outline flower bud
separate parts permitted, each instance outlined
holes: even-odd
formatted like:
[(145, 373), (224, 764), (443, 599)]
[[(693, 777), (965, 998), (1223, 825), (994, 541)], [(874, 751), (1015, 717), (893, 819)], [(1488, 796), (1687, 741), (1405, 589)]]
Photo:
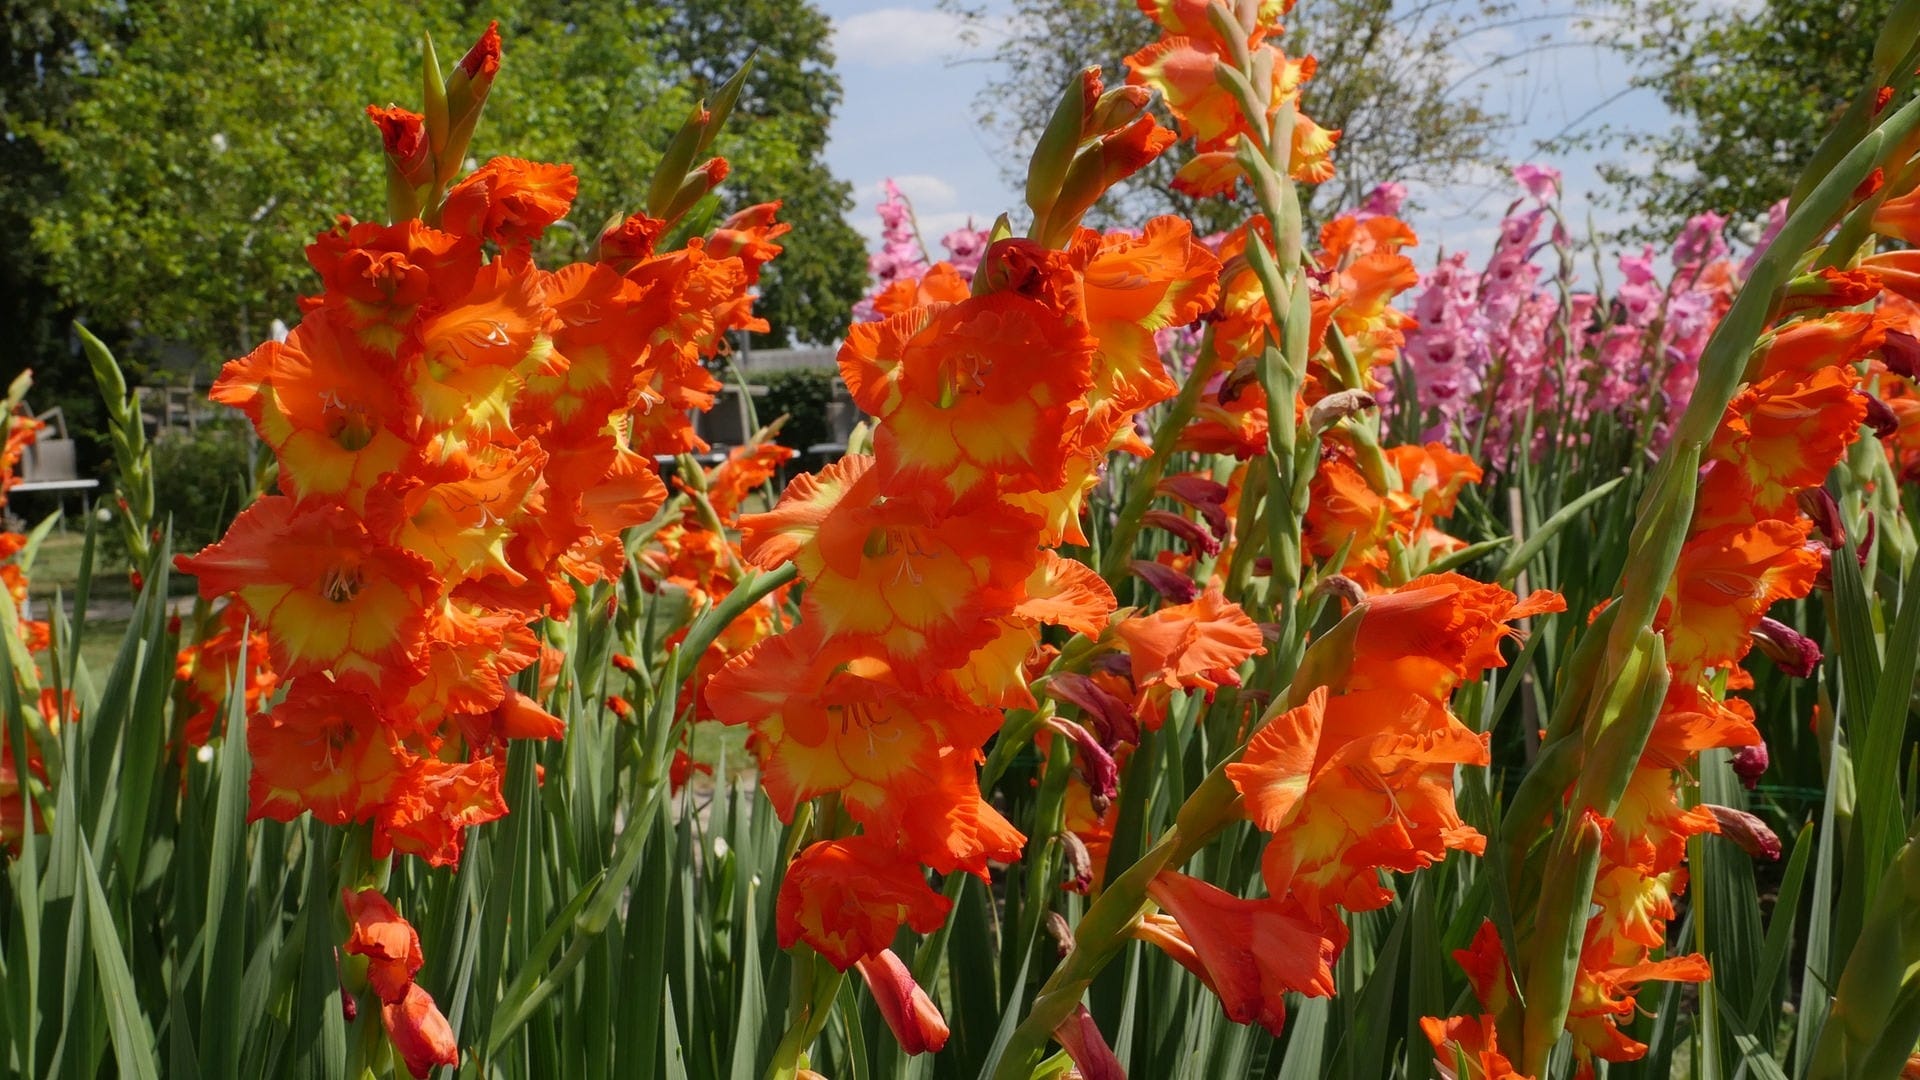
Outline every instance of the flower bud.
[(1752, 631), (1752, 642), (1789, 677), (1810, 678), (1818, 668), (1822, 657), (1820, 648), (1814, 641), (1778, 620), (1764, 616)]
[(897, 955), (890, 949), (883, 949), (877, 954), (860, 959), (857, 966), (871, 993), (882, 1016), (908, 1055), (939, 1051), (948, 1041), (949, 1029), (939, 1011)]
[(1189, 603), (1199, 595), (1199, 585), (1189, 576), (1157, 561), (1136, 559), (1130, 562), (1129, 569), (1164, 599), (1175, 604)]
[[(1063, 831), (1057, 835), (1063, 853), (1067, 880), (1061, 886), (1068, 891), (1084, 895), (1092, 888), (1093, 864), (1090, 852), (1079, 836), (1071, 831)], [(1057, 913), (1049, 912), (1049, 930), (1053, 932), (1060, 946), (1060, 955), (1065, 956), (1072, 946), (1072, 935), (1062, 918), (1056, 928), (1052, 921), (1059, 918)]]
[(1865, 424), (1872, 429), (1877, 437), (1886, 438), (1896, 434), (1900, 428), (1900, 419), (1884, 401), (1872, 394), (1860, 393), (1866, 404)]
[(1316, 436), (1326, 432), (1341, 421), (1372, 407), (1376, 404), (1375, 398), (1364, 390), (1348, 389), (1328, 394), (1310, 408), (1308, 414), (1309, 429)]
[(1752, 857), (1778, 861), (1782, 852), (1782, 845), (1777, 835), (1758, 817), (1748, 812), (1713, 804), (1703, 804), (1702, 808), (1710, 812), (1714, 818), (1720, 835), (1734, 843)]
[(1085, 1005), (1081, 1004), (1053, 1031), (1054, 1037), (1067, 1052), (1081, 1080), (1126, 1080), (1125, 1070), (1108, 1044)]
[(1759, 780), (1769, 766), (1769, 752), (1765, 742), (1739, 748), (1732, 754), (1731, 767), (1745, 788), (1750, 791), (1755, 789)]
[(1887, 329), (1881, 350), (1881, 357), (1890, 372), (1909, 379), (1920, 379), (1920, 340), (1905, 332), (1895, 329)]

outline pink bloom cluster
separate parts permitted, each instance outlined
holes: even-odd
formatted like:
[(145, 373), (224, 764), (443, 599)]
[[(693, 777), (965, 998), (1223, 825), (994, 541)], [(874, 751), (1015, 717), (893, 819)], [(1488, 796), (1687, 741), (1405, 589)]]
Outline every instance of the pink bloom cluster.
[[(870, 255), (868, 265), (874, 284), (870, 291), (852, 310), (855, 322), (874, 321), (882, 316), (875, 308), (875, 299), (897, 281), (917, 282), (934, 268), (920, 236), (912, 208), (895, 182), (888, 178), (883, 185), (885, 196), (877, 208), (883, 225), (881, 250)], [(970, 223), (946, 234), (940, 241), (948, 254), (943, 261), (951, 267), (969, 284), (988, 247), (988, 232), (974, 229)]]
[[(1552, 432), (1581, 439), (1596, 416), (1610, 414), (1629, 424), (1647, 424), (1650, 446), (1663, 446), (1667, 426), (1691, 396), (1701, 350), (1727, 308), (1740, 273), (1728, 259), (1724, 217), (1710, 213), (1692, 218), (1674, 241), (1667, 261), (1672, 269), (1663, 281), (1654, 247), (1617, 258), (1621, 280), (1610, 296), (1573, 289), (1573, 247), (1557, 209), (1560, 175), (1549, 167), (1522, 164), (1513, 174), (1524, 193), (1507, 210), (1494, 251), (1483, 269), (1472, 268), (1465, 253), (1449, 255), (1424, 276), (1413, 311), (1419, 326), (1408, 334), (1401, 380), (1411, 382), (1412, 394), (1397, 394), (1396, 408), (1417, 408), (1430, 438), (1481, 434), (1484, 460), (1496, 467), (1511, 463), (1524, 432), (1532, 431), (1532, 452), (1543, 449)], [(1558, 256), (1551, 270), (1540, 258), (1544, 251)]]

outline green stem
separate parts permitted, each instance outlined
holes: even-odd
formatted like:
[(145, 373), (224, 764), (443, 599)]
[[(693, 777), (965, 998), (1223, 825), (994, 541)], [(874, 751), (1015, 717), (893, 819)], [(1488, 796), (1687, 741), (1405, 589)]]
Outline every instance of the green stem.
[(1106, 541), (1100, 568), (1101, 576), (1116, 589), (1126, 576), (1135, 541), (1141, 528), (1141, 518), (1149, 508), (1180, 436), (1198, 408), (1201, 395), (1212, 374), (1213, 335), (1210, 327), (1205, 335), (1195, 362), (1174, 402), (1155, 427), (1152, 456), (1139, 466), (1129, 478), (1127, 498)]

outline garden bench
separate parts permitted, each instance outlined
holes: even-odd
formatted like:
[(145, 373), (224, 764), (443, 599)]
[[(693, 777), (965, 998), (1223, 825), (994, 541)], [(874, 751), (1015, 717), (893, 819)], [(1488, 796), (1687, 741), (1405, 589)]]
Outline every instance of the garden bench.
[[(60, 529), (65, 529), (64, 500), (68, 493), (80, 493), (84, 513), (91, 513), (91, 494), (100, 487), (98, 479), (80, 477), (77, 465), (77, 444), (69, 437), (62, 410), (57, 406), (36, 415), (36, 419), (46, 424), (41, 438), (27, 446), (20, 462), (20, 480), (8, 488), (7, 495), (52, 493), (61, 504)], [(45, 437), (47, 432), (58, 432), (53, 438)]]

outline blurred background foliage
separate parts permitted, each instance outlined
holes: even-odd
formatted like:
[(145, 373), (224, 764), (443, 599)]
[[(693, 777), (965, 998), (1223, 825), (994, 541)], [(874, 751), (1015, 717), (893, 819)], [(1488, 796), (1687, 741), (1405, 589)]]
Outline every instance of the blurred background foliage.
[(733, 163), (726, 209), (784, 196), (789, 248), (763, 279), (760, 310), (774, 325), (761, 344), (834, 340), (865, 284), (863, 242), (845, 219), (852, 190), (823, 164), (826, 132), (841, 92), (829, 48), (831, 22), (812, 4), (688, 2), (611, 5), (545, 0), (424, 6), (393, 0), (351, 0), (321, 5), (252, 0), (0, 0), (0, 247), (0, 313), (11, 335), (7, 367), (36, 370), (35, 407), (60, 404), (96, 466), (104, 421), (68, 324), (78, 316), (114, 346), (136, 380), (207, 383), (219, 364), (267, 336), (272, 320), (297, 321), (297, 297), (313, 287), (302, 249), (342, 209), (367, 220), (379, 216), (385, 196), (377, 139), (360, 108), (417, 95), (419, 36), (428, 32), (449, 51), (494, 17), (513, 44), (503, 61), (514, 77), (503, 81), (473, 148), (476, 161), (501, 153), (574, 163), (582, 196), (541, 257), (563, 262), (582, 256), (607, 218), (636, 209), (614, 199), (652, 171), (656, 152), (692, 106), (699, 80), (715, 85), (759, 46), (756, 68), (737, 111), (752, 122), (734, 123), (716, 148)]

